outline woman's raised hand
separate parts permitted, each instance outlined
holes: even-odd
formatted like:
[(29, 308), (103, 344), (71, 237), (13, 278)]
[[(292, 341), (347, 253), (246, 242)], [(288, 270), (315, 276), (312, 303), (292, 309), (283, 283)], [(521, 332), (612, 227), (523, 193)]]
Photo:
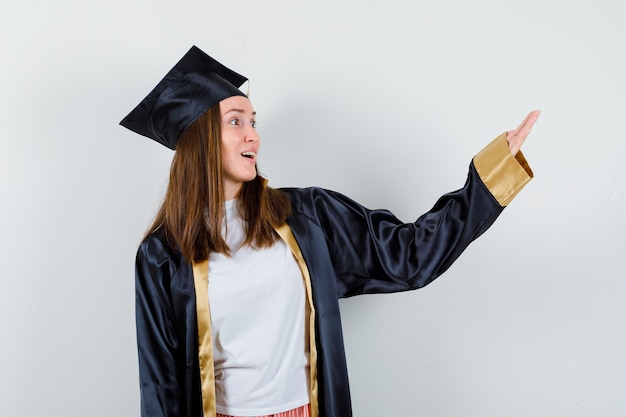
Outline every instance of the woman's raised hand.
[(521, 124), (514, 130), (507, 132), (507, 139), (511, 153), (515, 156), (519, 150), (531, 131), (532, 127), (539, 117), (542, 112), (538, 110), (534, 110), (528, 114)]

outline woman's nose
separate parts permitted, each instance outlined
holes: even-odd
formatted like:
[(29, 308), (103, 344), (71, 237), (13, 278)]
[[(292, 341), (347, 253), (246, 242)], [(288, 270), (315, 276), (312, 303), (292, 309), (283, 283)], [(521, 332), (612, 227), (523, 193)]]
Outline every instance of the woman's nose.
[(251, 141), (257, 141), (259, 140), (259, 136), (258, 133), (255, 128), (249, 126), (246, 132), (245, 140), (250, 142)]

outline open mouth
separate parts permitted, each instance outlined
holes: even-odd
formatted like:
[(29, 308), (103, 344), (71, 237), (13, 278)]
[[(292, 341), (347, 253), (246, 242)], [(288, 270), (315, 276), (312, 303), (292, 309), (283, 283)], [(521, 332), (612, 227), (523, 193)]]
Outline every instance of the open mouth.
[(257, 153), (250, 151), (249, 152), (245, 152), (241, 153), (242, 156), (249, 159), (254, 159)]

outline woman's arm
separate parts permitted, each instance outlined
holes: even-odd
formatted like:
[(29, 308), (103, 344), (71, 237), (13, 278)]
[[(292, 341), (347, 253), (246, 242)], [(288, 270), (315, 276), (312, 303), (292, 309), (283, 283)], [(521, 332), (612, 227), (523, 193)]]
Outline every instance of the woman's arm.
[[(358, 294), (402, 291), (423, 287), (446, 271), (471, 242), (487, 230), (501, 213), (503, 209), (531, 179), (533, 174), (519, 149), (537, 118), (539, 112), (532, 112), (516, 130), (501, 135), (480, 152), (472, 160), (465, 185), (460, 189), (443, 195), (430, 210), (411, 223), (401, 222), (388, 210), (370, 210), (341, 194), (321, 189), (301, 190), (301, 207), (321, 228), (337, 278), (337, 296), (344, 297)], [(417, 192), (407, 186), (406, 193)]]

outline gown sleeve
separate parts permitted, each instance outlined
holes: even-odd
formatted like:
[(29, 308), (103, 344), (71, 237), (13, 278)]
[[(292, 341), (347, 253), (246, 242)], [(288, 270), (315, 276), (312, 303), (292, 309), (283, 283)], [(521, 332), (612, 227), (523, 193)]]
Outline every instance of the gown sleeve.
[(336, 276), (337, 296), (341, 298), (359, 294), (397, 292), (423, 287), (445, 272), (464, 250), (492, 224), (511, 200), (532, 177), (532, 173), (521, 152), (515, 157), (509, 152), (505, 133), (494, 140), (473, 159), (470, 165), (467, 180), (463, 188), (443, 195), (430, 210), (411, 223), (402, 223), (388, 210), (371, 210), (336, 192), (319, 189), (309, 189), (306, 201), (312, 201), (311, 217), (316, 219), (323, 233)]
[(139, 248), (136, 258), (136, 321), (141, 401), (141, 416), (146, 417), (170, 417), (187, 415), (184, 409), (184, 368), (185, 370), (183, 340), (176, 316), (171, 293), (172, 283), (177, 273), (176, 262), (172, 261), (168, 250), (161, 241), (151, 236), (144, 241)]

